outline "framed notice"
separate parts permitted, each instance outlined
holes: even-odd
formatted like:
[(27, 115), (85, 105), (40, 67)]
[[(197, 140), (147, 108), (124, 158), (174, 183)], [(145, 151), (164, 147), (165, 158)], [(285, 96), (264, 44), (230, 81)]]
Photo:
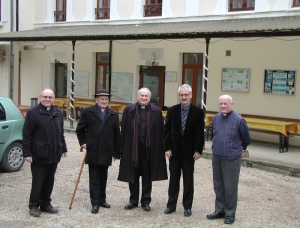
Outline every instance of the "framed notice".
[(250, 69), (230, 68), (222, 68), (222, 79), (221, 88), (222, 90), (233, 91), (245, 92), (249, 92), (250, 82), (250, 75), (251, 71)]
[(295, 93), (295, 79), (296, 73), (295, 71), (287, 70), (288, 71), (282, 70), (265, 70), (264, 85), (264, 93), (281, 94), (287, 94), (291, 95)]

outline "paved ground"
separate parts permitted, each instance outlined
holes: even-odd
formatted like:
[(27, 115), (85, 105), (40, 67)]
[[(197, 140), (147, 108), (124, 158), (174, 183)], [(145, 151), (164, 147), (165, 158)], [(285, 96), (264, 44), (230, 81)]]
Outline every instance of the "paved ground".
[[(129, 211), (123, 209), (124, 205), (128, 202), (129, 192), (127, 183), (116, 181), (119, 167), (119, 161), (114, 162), (109, 169), (109, 177), (107, 189), (107, 202), (111, 204), (111, 209), (100, 209), (99, 213), (95, 215), (90, 213), (91, 207), (89, 197), (87, 165), (84, 168), (72, 209), (69, 209), (69, 205), (84, 154), (79, 152), (79, 147), (75, 133), (65, 133), (70, 155), (61, 161), (57, 172), (54, 190), (52, 195), (53, 205), (58, 207), (60, 212), (54, 215), (43, 213), (39, 219), (29, 216), (27, 204), (31, 185), (31, 177), (29, 164), (25, 164), (19, 172), (13, 173), (0, 173), (0, 227), (10, 228), (25, 227), (146, 227), (225, 227), (222, 219), (213, 221), (207, 220), (205, 215), (214, 211), (214, 195), (212, 181), (212, 173), (211, 160), (202, 158), (195, 163), (195, 194), (191, 217), (187, 218), (183, 216), (183, 208), (181, 204), (182, 191), (180, 194), (176, 213), (166, 216), (163, 212), (166, 206), (168, 181), (153, 182), (152, 204), (151, 202), (152, 211), (148, 212), (143, 211), (140, 207)], [(236, 217), (236, 222), (230, 227), (300, 227), (299, 213), (300, 209), (300, 178), (269, 172), (262, 170), (242, 166), (240, 178), (238, 207)], [(281, 160), (299, 167), (299, 150), (292, 150), (287, 153), (279, 154), (276, 147), (254, 144), (249, 147), (251, 157), (266, 159), (272, 157), (275, 163)], [(207, 142), (204, 154), (210, 156), (210, 142)]]

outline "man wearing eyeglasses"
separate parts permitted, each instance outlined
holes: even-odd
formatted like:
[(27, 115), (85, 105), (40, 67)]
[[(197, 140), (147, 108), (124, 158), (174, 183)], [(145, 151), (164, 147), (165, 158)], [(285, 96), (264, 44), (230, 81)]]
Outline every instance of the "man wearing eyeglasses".
[(183, 198), (182, 202), (184, 209), (184, 216), (191, 216), (194, 191), (194, 162), (199, 159), (202, 153), (204, 142), (204, 119), (203, 110), (199, 107), (191, 104), (192, 94), (192, 90), (191, 86), (187, 84), (183, 84), (178, 89), (180, 104), (173, 106), (168, 110), (163, 134), (165, 154), (169, 161), (169, 168), (170, 174), (168, 194), (168, 200), (167, 207), (164, 212), (166, 214), (170, 214), (176, 211), (176, 207), (179, 193), (181, 172), (183, 176)]
[(225, 218), (224, 223), (226, 224), (230, 224), (234, 223), (237, 204), (238, 192), (238, 186), (241, 163), (242, 150), (246, 150), (251, 141), (247, 125), (244, 119), (233, 110), (233, 104), (232, 97), (228, 95), (223, 95), (219, 97), (219, 106), (220, 112), (212, 118), (213, 137), (212, 146), (212, 155), (213, 179), (214, 189), (216, 197), (215, 202), (215, 211), (211, 214), (207, 214), (207, 219), (216, 219)]
[(106, 202), (106, 189), (108, 174), (108, 168), (112, 163), (112, 159), (115, 160), (120, 158), (120, 133), (118, 113), (108, 107), (108, 104), (110, 95), (107, 90), (101, 89), (94, 95), (96, 103), (95, 105), (84, 109), (76, 129), (77, 137), (81, 147), (87, 150), (86, 164), (89, 166), (89, 180), (90, 198), (92, 206), (91, 213), (95, 214), (99, 212), (99, 207), (108, 208), (112, 207)]
[(51, 214), (58, 213), (58, 208), (51, 206), (51, 196), (54, 184), (54, 179), (58, 163), (60, 162), (61, 157), (67, 157), (67, 149), (64, 135), (63, 118), (61, 111), (52, 105), (54, 101), (54, 92), (50, 89), (45, 89), (41, 91), (39, 98), (41, 102), (36, 106), (32, 108), (26, 113), (26, 117), (23, 129), (23, 156), (25, 160), (31, 164), (32, 184), (29, 202), (29, 214), (34, 217), (39, 217), (41, 212), (53, 213)]

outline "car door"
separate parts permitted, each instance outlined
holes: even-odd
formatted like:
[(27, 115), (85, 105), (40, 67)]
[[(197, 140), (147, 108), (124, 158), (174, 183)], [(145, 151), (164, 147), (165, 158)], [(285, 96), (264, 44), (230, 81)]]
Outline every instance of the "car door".
[[(11, 119), (8, 110), (5, 110), (5, 104), (1, 102), (0, 103), (0, 153), (3, 152), (4, 148), (6, 148), (13, 131), (14, 123)], [(2, 156), (2, 154), (0, 154), (0, 156)], [(1, 157), (0, 158), (1, 161)]]

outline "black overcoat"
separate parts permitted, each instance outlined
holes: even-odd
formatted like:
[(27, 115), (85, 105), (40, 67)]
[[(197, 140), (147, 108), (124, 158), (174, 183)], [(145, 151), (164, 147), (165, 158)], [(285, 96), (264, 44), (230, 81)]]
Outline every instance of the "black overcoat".
[[(167, 173), (165, 153), (163, 147), (163, 117), (160, 109), (152, 104), (148, 104), (151, 111), (150, 116), (150, 122), (151, 126), (150, 135), (151, 166), (151, 181), (167, 180)], [(122, 121), (121, 134), (121, 156), (119, 173), (118, 180), (126, 182), (133, 183), (135, 174), (135, 167), (133, 167), (132, 157), (133, 139), (133, 123), (135, 112), (136, 103), (126, 107), (123, 113)]]
[(193, 156), (196, 150), (201, 154), (202, 154), (204, 143), (204, 115), (202, 109), (192, 104), (190, 106), (185, 127), (185, 131), (182, 137), (181, 130), (181, 104), (177, 104), (168, 109), (165, 126), (164, 127), (164, 145), (165, 151), (170, 150), (172, 151), (172, 158), (177, 158), (182, 157), (186, 159), (193, 159)]
[(26, 117), (25, 122), (23, 128), (23, 138), (22, 142), (23, 146), (23, 157), (32, 157), (34, 163), (45, 163), (49, 164), (54, 163), (59, 163), (63, 152), (67, 152), (67, 149), (64, 134), (64, 125), (62, 113), (60, 110), (53, 106), (51, 106), (49, 113), (41, 103), (36, 106), (32, 108), (26, 113)]
[(77, 136), (80, 145), (86, 144), (87, 154), (85, 163), (99, 165), (110, 166), (112, 162), (112, 157), (119, 158), (120, 156), (120, 131), (118, 113), (112, 109), (108, 108), (107, 109), (105, 117), (103, 121), (101, 120), (97, 111), (97, 103), (94, 106), (83, 109), (79, 122), (76, 129)]

